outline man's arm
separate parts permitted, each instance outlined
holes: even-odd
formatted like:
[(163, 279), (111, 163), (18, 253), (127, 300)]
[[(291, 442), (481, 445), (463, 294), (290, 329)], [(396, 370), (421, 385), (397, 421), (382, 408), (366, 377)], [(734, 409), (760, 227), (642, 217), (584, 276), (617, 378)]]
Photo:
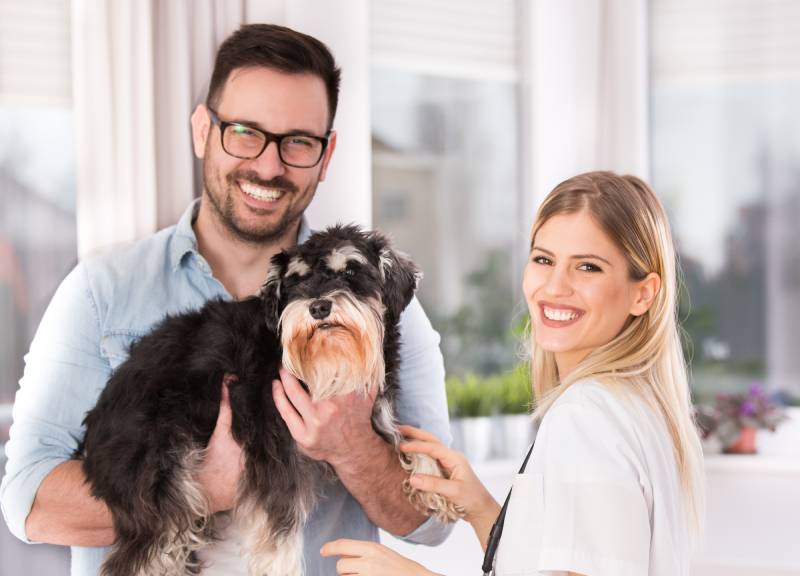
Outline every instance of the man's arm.
[(277, 407), (293, 436), (303, 451), (312, 458), (328, 462), (335, 470), (342, 483), (360, 504), (371, 521), (382, 529), (395, 534), (408, 534), (424, 522), (425, 517), (412, 507), (402, 489), (402, 483), (407, 477), (393, 448), (375, 433), (370, 422), (374, 397), (353, 393), (314, 403), (299, 381), (285, 370), (281, 370), (281, 380), (273, 382), (273, 393)]
[[(32, 508), (25, 522), (25, 531), (29, 540), (35, 542), (74, 546), (107, 546), (113, 544), (116, 538), (110, 510), (102, 500), (93, 497), (79, 461), (69, 460), (55, 467), (43, 480), (36, 494)], [(243, 465), (242, 451), (230, 433), (232, 417), (226, 386), (223, 386), (222, 400), (216, 426), (208, 445), (204, 462), (197, 480), (209, 501), (211, 513), (233, 508), (235, 501), (237, 488)]]
[(70, 460), (57, 465), (43, 480), (36, 494), (32, 508), (25, 522), (25, 531), (29, 540), (35, 542), (75, 546), (106, 546), (114, 543), (115, 537), (110, 511), (102, 501), (91, 496), (80, 461)]

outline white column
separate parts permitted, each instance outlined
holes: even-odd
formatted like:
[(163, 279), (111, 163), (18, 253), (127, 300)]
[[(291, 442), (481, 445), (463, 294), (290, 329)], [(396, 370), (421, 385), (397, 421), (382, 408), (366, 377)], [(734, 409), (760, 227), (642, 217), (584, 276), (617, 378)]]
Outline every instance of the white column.
[(368, 0), (349, 0), (345, 3), (322, 0), (292, 0), (285, 3), (286, 26), (317, 37), (329, 47), (342, 71), (342, 80), (337, 114), (334, 125), (337, 134), (338, 142), (325, 182), (321, 183), (307, 213), (311, 226), (317, 228), (338, 222), (360, 224), (369, 227), (372, 219), (371, 166), (371, 141), (369, 83)]
[(645, 0), (601, 0), (594, 2), (579, 0), (562, 0), (558, 2), (534, 2), (527, 5), (525, 14), (527, 33), (522, 49), (526, 128), (531, 134), (524, 161), (529, 167), (528, 181), (537, 204), (559, 182), (580, 172), (603, 169), (649, 177), (648, 134), (647, 13)]

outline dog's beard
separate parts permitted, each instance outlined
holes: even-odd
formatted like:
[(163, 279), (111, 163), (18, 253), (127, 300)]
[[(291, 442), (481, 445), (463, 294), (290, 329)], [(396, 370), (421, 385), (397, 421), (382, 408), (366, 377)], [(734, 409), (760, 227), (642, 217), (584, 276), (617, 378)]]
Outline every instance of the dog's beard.
[(372, 298), (362, 302), (348, 292), (334, 292), (325, 297), (333, 302), (330, 315), (322, 320), (313, 319), (308, 311), (312, 300), (298, 300), (288, 303), (281, 316), (281, 337), (283, 348), (283, 365), (294, 375), (306, 384), (314, 401), (356, 391), (366, 394), (376, 388), (382, 391), (385, 379), (385, 366), (382, 351), (384, 331), (382, 320), (384, 309), (379, 300)]

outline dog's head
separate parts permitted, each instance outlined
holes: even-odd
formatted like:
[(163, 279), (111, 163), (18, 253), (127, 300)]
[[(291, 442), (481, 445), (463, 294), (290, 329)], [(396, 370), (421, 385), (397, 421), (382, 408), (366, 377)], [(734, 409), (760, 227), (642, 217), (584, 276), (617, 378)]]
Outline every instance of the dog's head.
[(354, 390), (366, 390), (373, 386), (383, 387), (384, 378), (383, 341), (385, 327), (394, 326), (412, 297), (420, 276), (417, 268), (407, 257), (393, 250), (385, 237), (375, 232), (366, 232), (355, 226), (338, 225), (313, 235), (304, 243), (282, 252), (273, 258), (270, 273), (262, 291), (267, 324), (280, 334), (283, 347), (283, 365), (307, 384), (314, 400)]

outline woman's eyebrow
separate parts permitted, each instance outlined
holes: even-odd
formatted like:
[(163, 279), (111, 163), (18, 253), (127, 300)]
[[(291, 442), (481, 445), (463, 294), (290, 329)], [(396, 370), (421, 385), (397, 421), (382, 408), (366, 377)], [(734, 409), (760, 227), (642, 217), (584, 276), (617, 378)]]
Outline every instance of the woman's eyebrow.
[[(592, 254), (578, 254), (570, 256), (570, 259), (596, 259), (606, 263), (610, 266), (613, 266), (613, 264), (605, 258), (598, 255)], [(532, 250), (537, 250), (545, 253), (551, 256), (556, 256), (553, 252), (539, 246), (533, 246)]]

